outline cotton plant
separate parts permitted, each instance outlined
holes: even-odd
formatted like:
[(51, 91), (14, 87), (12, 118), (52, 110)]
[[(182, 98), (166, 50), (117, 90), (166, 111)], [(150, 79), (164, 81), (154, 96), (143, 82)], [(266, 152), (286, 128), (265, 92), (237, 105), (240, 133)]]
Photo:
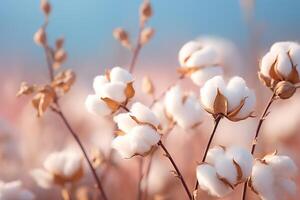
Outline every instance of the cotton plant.
[(135, 92), (133, 86), (133, 78), (131, 74), (126, 70), (120, 67), (115, 67), (108, 71), (107, 71), (105, 75), (100, 75), (95, 77), (93, 82), (93, 86), (95, 94), (91, 94), (87, 96), (85, 103), (87, 110), (91, 113), (96, 114), (102, 116), (106, 116), (116, 112), (123, 106), (126, 106), (129, 100), (134, 96)]
[(194, 40), (187, 43), (180, 49), (179, 54), (179, 62), (181, 66), (178, 70), (183, 76), (189, 76), (196, 85), (201, 86), (209, 79), (217, 75), (223, 75), (223, 70), (222, 63), (219, 63), (219, 57), (217, 51), (213, 45), (203, 45), (200, 41)]
[(63, 188), (69, 183), (74, 183), (78, 181), (83, 177), (84, 173), (83, 158), (75, 152), (70, 150), (63, 150), (63, 151), (51, 153), (45, 160), (43, 164), (43, 168), (31, 170), (31, 174), (34, 179), (39, 186), (46, 189), (50, 188), (56, 185)]
[(251, 178), (250, 177), (249, 185), (253, 192), (260, 196), (262, 200), (283, 200), (288, 199), (292, 197), (295, 197), (297, 188), (296, 184), (293, 179), (294, 179), (297, 173), (297, 167), (293, 160), (290, 157), (282, 155), (273, 154), (267, 155), (261, 159), (257, 159), (253, 167)]
[(151, 110), (143, 104), (136, 102), (132, 106), (129, 112), (119, 114), (114, 117), (114, 121), (118, 124), (119, 131), (117, 131), (118, 135), (112, 142), (112, 147), (118, 151), (123, 158), (129, 158), (135, 155), (145, 155), (150, 152), (153, 147), (160, 141), (160, 135), (158, 132), (159, 128), (159, 120)]
[(283, 99), (290, 98), (295, 92), (297, 88), (297, 84), (300, 82), (300, 78), (299, 74), (300, 70), (300, 45), (295, 42), (278, 42), (273, 44), (268, 53), (264, 55), (261, 61), (260, 66), (259, 77), (262, 82), (275, 93), (279, 97)]
[(247, 180), (247, 178), (251, 175), (253, 160), (251, 153), (247, 150), (237, 146), (232, 146), (227, 148), (220, 146), (209, 149), (206, 159), (206, 161), (197, 166), (196, 172), (199, 185), (202, 190), (207, 191), (211, 195), (217, 197), (222, 198), (229, 194), (239, 184)]
[(34, 194), (30, 191), (24, 188), (21, 181), (19, 180), (15, 180), (17, 181), (6, 182), (0, 181), (0, 200), (32, 200), (36, 199)]
[(186, 94), (179, 85), (177, 85), (172, 87), (166, 92), (164, 100), (161, 102), (156, 102), (152, 109), (153, 111), (159, 119), (164, 130), (168, 129), (172, 124), (176, 124), (180, 127), (184, 129), (191, 129), (195, 127), (200, 124), (203, 120), (204, 111), (202, 109), (200, 102), (195, 94), (191, 92)]

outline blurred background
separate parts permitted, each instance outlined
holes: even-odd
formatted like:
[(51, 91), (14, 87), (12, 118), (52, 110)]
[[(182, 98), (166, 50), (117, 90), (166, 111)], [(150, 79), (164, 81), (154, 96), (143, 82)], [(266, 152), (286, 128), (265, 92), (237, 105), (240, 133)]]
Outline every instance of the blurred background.
[[(274, 42), (286, 40), (299, 41), (300, 37), (299, 15), (300, 1), (296, 0), (275, 1), (271, 0), (225, 0), (178, 0), (174, 1), (152, 0), (154, 14), (149, 23), (156, 31), (153, 39), (142, 50), (137, 62), (136, 81), (137, 86), (144, 74), (149, 74), (157, 87), (158, 92), (165, 89), (169, 82), (176, 79), (176, 70), (179, 66), (177, 55), (183, 44), (195, 38), (220, 38), (233, 46), (239, 64), (231, 71), (231, 75), (242, 75), (255, 90), (258, 97), (257, 114), (258, 116), (271, 92), (261, 86), (256, 75), (259, 59)], [(51, 200), (59, 194), (37, 188), (27, 173), (33, 168), (40, 167), (46, 155), (55, 150), (61, 150), (68, 144), (74, 145), (65, 128), (55, 116), (49, 112), (41, 119), (37, 119), (28, 98), (16, 98), (15, 95), (22, 80), (32, 83), (45, 83), (47, 79), (46, 63), (43, 50), (33, 43), (33, 35), (44, 21), (39, 0), (1, 0), (0, 13), (0, 89), (1, 93), (0, 104), (0, 150), (3, 161), (0, 166), (6, 168), (0, 172), (0, 179), (7, 181), (21, 179), (28, 182), (27, 186), (39, 195), (47, 194)], [(48, 30), (49, 39), (51, 43), (58, 37), (63, 36), (66, 41), (65, 48), (68, 53), (68, 59), (63, 67), (73, 69), (77, 75), (76, 84), (69, 94), (64, 97), (63, 106), (72, 124), (81, 135), (88, 148), (96, 147), (108, 151), (113, 125), (102, 119), (96, 119), (85, 111), (83, 103), (87, 94), (92, 92), (92, 81), (94, 76), (103, 73), (104, 69), (119, 65), (127, 68), (131, 58), (131, 52), (121, 46), (112, 36), (112, 31), (117, 27), (122, 27), (127, 30), (134, 42), (138, 31), (138, 10), (141, 0), (51, 0), (52, 8)], [(299, 131), (300, 113), (299, 94), (290, 100), (275, 106), (273, 118), (277, 123), (266, 122), (263, 134), (266, 139), (261, 147), (261, 152), (272, 152), (275, 147), (294, 158), (299, 163), (295, 154), (299, 149), (299, 137), (295, 134)], [(200, 156), (212, 125), (211, 120), (208, 116), (203, 125), (186, 136), (182, 130), (175, 130), (168, 141), (171, 150), (176, 156), (189, 180), (189, 185), (193, 184), (193, 170)], [(216, 143), (227, 145), (237, 143), (249, 147), (257, 124), (257, 119), (249, 119), (239, 124), (222, 123)], [(120, 186), (117, 174), (135, 169), (136, 161), (121, 161), (116, 158), (125, 171), (112, 172), (107, 179), (106, 188), (135, 190), (136, 175), (132, 177), (127, 189)], [(186, 156), (191, 149), (187, 148), (195, 136), (201, 142), (194, 144), (195, 158), (191, 157), (188, 164)], [(126, 196), (121, 199), (133, 199), (134, 192)], [(229, 199), (239, 195), (239, 189)], [(188, 88), (191, 82), (187, 80), (184, 84)], [(179, 188), (175, 179), (170, 182)], [(138, 92), (138, 99), (142, 99), (142, 93)], [(167, 189), (174, 186), (169, 183)], [(288, 119), (281, 117), (290, 115)], [(238, 139), (232, 141), (233, 136)], [(192, 87), (197, 92), (198, 88)]]

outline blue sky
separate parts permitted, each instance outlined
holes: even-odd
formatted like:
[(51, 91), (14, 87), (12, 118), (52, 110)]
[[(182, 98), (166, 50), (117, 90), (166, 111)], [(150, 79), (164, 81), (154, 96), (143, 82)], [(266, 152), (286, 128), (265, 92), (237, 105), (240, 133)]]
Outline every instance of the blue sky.
[[(138, 8), (141, 0), (52, 0), (53, 8), (49, 30), (51, 40), (62, 35), (66, 37), (66, 47), (70, 55), (69, 65), (76, 67), (82, 65), (97, 64), (103, 66), (127, 63), (129, 53), (121, 48), (111, 35), (112, 30), (116, 27), (121, 26), (132, 32), (134, 37), (138, 27)], [(164, 65), (177, 65), (177, 52), (183, 43), (200, 35), (215, 35), (227, 38), (233, 41), (242, 49), (246, 49), (249, 45), (249, 28), (245, 22), (239, 0), (152, 0), (155, 15), (149, 24), (156, 29), (155, 39), (144, 49), (141, 59), (152, 60), (159, 58), (159, 62)], [(39, 0), (1, 0), (0, 15), (0, 60), (12, 65), (20, 62), (25, 66), (34, 66), (43, 59), (41, 49), (34, 45), (31, 37), (43, 21), (43, 16), (39, 9)], [(254, 13), (255, 25), (261, 29), (261, 47), (266, 48), (273, 42), (279, 40), (299, 40), (300, 36), (300, 0), (257, 0)]]

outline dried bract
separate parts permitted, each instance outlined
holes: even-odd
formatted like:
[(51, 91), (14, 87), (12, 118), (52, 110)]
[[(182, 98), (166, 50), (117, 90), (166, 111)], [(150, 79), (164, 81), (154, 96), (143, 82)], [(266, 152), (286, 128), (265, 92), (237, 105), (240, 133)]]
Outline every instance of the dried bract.
[(44, 29), (45, 28), (41, 28), (34, 34), (34, 38), (33, 38), (35, 43), (38, 45), (42, 46), (46, 45), (47, 41), (47, 38), (46, 33)]
[(28, 85), (28, 83), (24, 82), (22, 82), (20, 86), (20, 87), (19, 91), (18, 91), (16, 96), (27, 95), (33, 94), (35, 92), (36, 88), (36, 86), (32, 85)]
[(282, 99), (287, 99), (291, 97), (296, 91), (296, 89), (295, 85), (294, 85), (289, 82), (285, 81), (280, 81), (282, 82), (277, 83), (274, 89), (275, 94)]
[(59, 73), (55, 76), (53, 81), (52, 82), (51, 86), (56, 89), (61, 90), (65, 93), (69, 91), (72, 85), (74, 84), (76, 77), (75, 73), (71, 70), (70, 69), (63, 71)]
[(54, 101), (56, 97), (56, 94), (54, 90), (51, 86), (46, 85), (46, 86), (41, 87), (38, 91), (36, 95), (33, 97), (32, 102), (32, 103), (34, 107), (37, 111), (37, 116), (40, 117), (42, 116), (47, 109)]

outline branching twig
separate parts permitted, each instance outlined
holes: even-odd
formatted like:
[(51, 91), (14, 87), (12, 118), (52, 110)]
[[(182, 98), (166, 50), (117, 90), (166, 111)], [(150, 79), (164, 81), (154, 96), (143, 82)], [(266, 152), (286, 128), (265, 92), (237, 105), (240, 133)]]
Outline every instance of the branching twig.
[[(263, 113), (260, 118), (256, 131), (255, 138), (254, 136), (254, 141), (252, 145), (251, 153), (252, 155), (254, 154), (257, 143), (257, 138), (258, 138), (261, 127), (266, 117), (269, 113), (269, 109), (272, 104), (276, 98), (276, 94), (274, 92), (270, 99)], [(242, 196), (242, 199), (245, 200), (247, 195), (247, 185), (248, 181), (247, 180), (244, 184)]]
[(180, 180), (190, 200), (192, 200), (192, 196), (189, 190), (185, 180), (184, 179), (173, 158), (172, 157), (165, 146), (163, 144), (160, 140), (158, 143), (158, 144), (163, 150), (165, 154), (165, 155), (169, 160), (174, 168), (176, 173), (176, 175)]

